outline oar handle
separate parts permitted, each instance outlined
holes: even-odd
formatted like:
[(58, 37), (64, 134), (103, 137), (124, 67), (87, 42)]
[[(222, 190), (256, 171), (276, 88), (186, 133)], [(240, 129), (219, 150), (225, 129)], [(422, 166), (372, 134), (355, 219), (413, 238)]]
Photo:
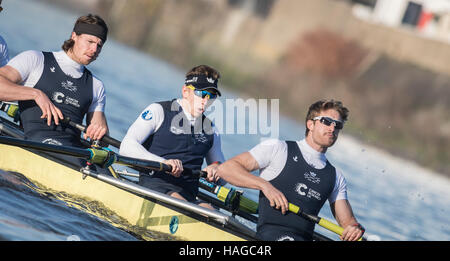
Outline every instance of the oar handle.
[(319, 225), (341, 236), (342, 236), (344, 229), (341, 227), (337, 225), (332, 222), (327, 220), (328, 219), (321, 218), (318, 224)]
[[(85, 132), (86, 130), (86, 126), (74, 122), (69, 118), (71, 117), (66, 117), (61, 121), (64, 123), (76, 128), (82, 132)], [(101, 140), (104, 142), (109, 144), (117, 148), (121, 148), (120, 147), (121, 142), (107, 135), (104, 135)]]
[[(326, 229), (335, 233), (341, 236), (342, 236), (344, 230), (345, 229), (340, 226), (326, 219), (313, 215), (305, 213), (303, 211), (300, 207), (291, 203), (289, 203), (289, 205), (288, 210), (304, 218), (321, 226)], [(357, 240), (360, 241), (364, 240), (366, 239), (362, 237)]]

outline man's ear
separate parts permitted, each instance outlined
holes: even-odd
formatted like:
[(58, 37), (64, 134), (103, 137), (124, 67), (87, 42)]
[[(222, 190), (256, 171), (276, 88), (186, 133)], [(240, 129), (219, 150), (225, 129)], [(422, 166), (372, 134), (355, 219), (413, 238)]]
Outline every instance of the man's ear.
[(307, 124), (307, 128), (308, 128), (310, 132), (314, 129), (315, 125), (313, 120), (308, 120), (306, 124)]
[(183, 98), (187, 98), (189, 94), (189, 88), (186, 87), (186, 85), (183, 85), (182, 90), (182, 96)]
[(71, 39), (74, 40), (75, 40), (76, 35), (77, 36), (75, 32), (72, 32), (71, 35)]

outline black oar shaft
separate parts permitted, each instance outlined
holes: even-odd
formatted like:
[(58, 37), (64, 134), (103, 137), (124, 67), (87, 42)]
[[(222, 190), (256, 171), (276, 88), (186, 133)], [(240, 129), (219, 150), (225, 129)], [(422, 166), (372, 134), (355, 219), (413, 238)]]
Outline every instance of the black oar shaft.
[(171, 171), (171, 167), (165, 164), (159, 162), (144, 160), (137, 159), (119, 155), (116, 154), (117, 163), (121, 163), (120, 164), (125, 166), (132, 167), (144, 168), (153, 170), (158, 171), (164, 171), (169, 172)]
[(127, 166), (134, 167), (144, 168), (159, 171), (170, 171), (170, 166), (157, 162), (137, 159), (118, 155), (111, 151), (107, 151), (100, 149), (90, 148), (92, 149), (87, 149), (72, 147), (41, 143), (39, 142), (19, 139), (2, 136), (0, 136), (0, 143), (25, 148), (31, 149), (62, 154), (75, 157), (82, 158), (97, 164), (102, 165), (106, 163), (110, 163), (108, 165), (115, 163)]
[(0, 143), (8, 145), (17, 146), (24, 148), (39, 150), (43, 151), (50, 152), (58, 153), (75, 157), (87, 159), (90, 159), (91, 155), (91, 152), (85, 149), (63, 146), (48, 144), (27, 140), (13, 138), (2, 136), (0, 136)]

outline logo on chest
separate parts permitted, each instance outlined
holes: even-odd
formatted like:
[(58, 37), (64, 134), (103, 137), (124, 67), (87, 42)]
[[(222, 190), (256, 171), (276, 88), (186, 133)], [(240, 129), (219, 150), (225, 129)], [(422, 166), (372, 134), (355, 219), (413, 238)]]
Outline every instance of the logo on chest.
[(309, 181), (313, 183), (318, 184), (320, 183), (320, 178), (318, 177), (316, 173), (312, 172), (306, 172), (304, 175), (305, 178)]
[(57, 103), (61, 104), (65, 104), (73, 106), (77, 108), (80, 108), (80, 104), (79, 101), (73, 98), (65, 96), (63, 93), (59, 92), (54, 92), (52, 96), (52, 100)]
[(301, 196), (305, 196), (308, 198), (312, 198), (320, 201), (321, 199), (321, 194), (317, 191), (313, 190), (315, 189), (308, 188), (308, 186), (302, 183), (297, 183), (295, 186), (295, 191)]
[(208, 141), (207, 136), (206, 138), (205, 134), (201, 133), (199, 134), (194, 134), (194, 140), (197, 142), (203, 143), (207, 143)]
[(63, 88), (72, 92), (76, 92), (77, 90), (77, 86), (74, 85), (72, 81), (67, 80), (63, 82), (61, 82), (61, 85)]

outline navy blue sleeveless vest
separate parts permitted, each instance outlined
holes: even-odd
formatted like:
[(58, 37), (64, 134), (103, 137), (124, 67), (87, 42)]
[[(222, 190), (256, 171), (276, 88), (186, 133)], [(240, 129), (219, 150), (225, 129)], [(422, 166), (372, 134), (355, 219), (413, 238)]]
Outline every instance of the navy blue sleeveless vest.
[[(304, 159), (297, 143), (293, 141), (286, 141), (288, 149), (287, 161), (281, 173), (274, 179), (269, 182), (283, 193), (289, 202), (299, 206), (306, 213), (317, 215), (334, 188), (336, 180), (336, 169), (327, 161), (325, 168), (321, 169), (316, 169), (310, 166)], [(257, 229), (257, 236), (261, 234), (267, 234), (265, 230), (286, 231), (294, 233), (308, 240), (312, 240), (312, 236), (315, 224), (307, 220), (292, 213), (282, 214), (281, 211), (271, 207), (269, 202), (262, 192), (260, 192), (259, 201), (259, 217)], [(277, 240), (275, 239), (266, 239), (269, 240)]]
[[(64, 117), (70, 117), (72, 121), (81, 124), (83, 119), (86, 114), (93, 99), (93, 78), (91, 72), (85, 68), (83, 75), (79, 78), (73, 78), (65, 74), (62, 70), (51, 52), (43, 52), (44, 56), (44, 69), (41, 77), (34, 87), (42, 91), (46, 94), (56, 107), (60, 109)], [(26, 139), (42, 142), (60, 144), (58, 145), (81, 146), (80, 139), (80, 131), (64, 124), (56, 125), (52, 122), (51, 126), (47, 126), (47, 119), (41, 119), (42, 111), (33, 100), (19, 101), (19, 107), (21, 119), (24, 129)]]
[[(163, 107), (164, 115), (164, 119), (159, 129), (144, 142), (143, 146), (150, 152), (166, 159), (177, 159), (181, 160), (184, 168), (195, 170), (201, 169), (204, 159), (213, 144), (214, 138), (211, 121), (203, 115), (201, 120), (196, 121), (195, 126), (191, 125), (178, 102), (175, 99), (171, 101), (158, 102)], [(186, 169), (178, 179), (165, 173), (159, 172), (154, 173), (152, 177), (162, 178), (172, 183), (180, 184), (180, 179), (183, 186), (190, 187), (191, 192), (196, 196), (198, 189), (198, 178), (194, 178)]]

